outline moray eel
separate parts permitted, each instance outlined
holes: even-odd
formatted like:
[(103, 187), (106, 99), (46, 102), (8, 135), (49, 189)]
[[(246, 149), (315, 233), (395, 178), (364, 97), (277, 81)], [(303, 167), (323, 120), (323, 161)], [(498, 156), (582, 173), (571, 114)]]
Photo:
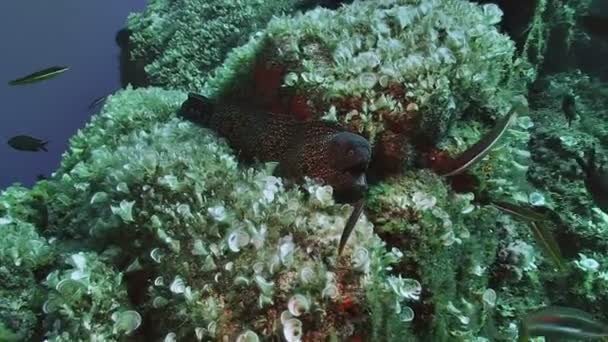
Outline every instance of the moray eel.
[(265, 162), (274, 161), (278, 162), (275, 175), (300, 183), (305, 176), (320, 180), (333, 187), (335, 200), (342, 203), (357, 203), (348, 221), (341, 240), (339, 249), (340, 253), (362, 211), (363, 205), (363, 197), (368, 187), (366, 174), (371, 158), (371, 146), (365, 138), (351, 132), (336, 124), (323, 121), (298, 121), (288, 116), (261, 111), (241, 103), (233, 103), (215, 102), (201, 95), (190, 93), (178, 112), (179, 116), (212, 130), (224, 137), (239, 154), (239, 158), (246, 162)]

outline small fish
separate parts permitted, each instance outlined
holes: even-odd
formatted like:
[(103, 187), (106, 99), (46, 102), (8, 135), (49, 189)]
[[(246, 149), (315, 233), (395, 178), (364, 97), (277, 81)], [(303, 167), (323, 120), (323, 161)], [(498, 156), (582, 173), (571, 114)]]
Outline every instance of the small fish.
[(591, 195), (594, 202), (602, 211), (608, 214), (608, 172), (601, 165), (597, 165), (595, 154), (595, 149), (593, 146), (587, 153), (587, 161), (584, 161), (581, 157), (575, 156), (576, 160), (585, 173), (585, 177), (584, 182), (587, 190)]
[(554, 264), (560, 272), (566, 272), (567, 268), (562, 256), (561, 251), (551, 231), (545, 226), (546, 222), (550, 222), (549, 216), (539, 212), (531, 207), (498, 201), (491, 201), (490, 205), (521, 220), (522, 220), (530, 225), (533, 236), (537, 245), (543, 252)]
[(45, 180), (48, 178), (43, 174), (38, 174), (36, 177), (37, 181), (40, 181)]
[(349, 237), (353, 230), (360, 216), (363, 211), (364, 205), (364, 201), (365, 200), (361, 199), (354, 204), (353, 211), (348, 219), (342, 234), (341, 237), (338, 248), (338, 256), (340, 256), (347, 242)]
[(444, 172), (439, 175), (447, 177), (454, 176), (462, 173), (469, 169), (475, 164), (483, 159), (492, 148), (504, 134), (507, 130), (509, 126), (515, 119), (519, 111), (522, 110), (523, 105), (514, 105), (511, 109), (509, 113), (505, 116), (496, 124), (494, 128), (473, 145), (456, 158), (450, 160), (443, 165)]
[(558, 338), (597, 339), (608, 337), (608, 325), (594, 319), (592, 315), (579, 309), (559, 306), (547, 306), (526, 315), (522, 321), (519, 339), (520, 342), (529, 341), (530, 336), (541, 336)]
[(568, 122), (568, 127), (572, 127), (571, 126), (572, 121), (576, 119), (577, 115), (576, 111), (576, 107), (575, 96), (571, 93), (567, 93), (569, 94), (564, 95), (562, 102), (562, 109)]
[(63, 73), (69, 69), (69, 67), (56, 66), (48, 68), (33, 73), (28, 75), (8, 82), (9, 85), (14, 86), (19, 85), (23, 85), (40, 82), (49, 79), (53, 78)]
[(16, 150), (37, 152), (41, 150), (47, 152), (48, 152), (46, 146), (49, 141), (44, 141), (30, 136), (24, 135), (19, 135), (13, 137), (8, 140), (8, 144)]
[(518, 205), (507, 202), (499, 201), (491, 201), (490, 205), (491, 205), (500, 210), (507, 213), (517, 217), (526, 221), (540, 222), (547, 221), (549, 218), (545, 215), (542, 214), (527, 206)]
[(107, 97), (107, 95), (105, 95), (97, 98), (93, 101), (91, 103), (88, 107), (88, 109), (92, 109), (96, 107), (105, 101)]

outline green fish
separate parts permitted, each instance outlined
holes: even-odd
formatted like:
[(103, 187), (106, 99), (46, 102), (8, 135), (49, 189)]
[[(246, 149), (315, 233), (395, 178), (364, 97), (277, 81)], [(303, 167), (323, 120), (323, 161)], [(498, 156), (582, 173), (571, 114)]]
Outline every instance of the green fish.
[(69, 67), (57, 66), (53, 66), (55, 67), (50, 67), (33, 73), (23, 77), (13, 80), (12, 80), (7, 83), (12, 86), (23, 85), (40, 82), (49, 79), (53, 78), (63, 73), (69, 69)]
[(521, 326), (519, 340), (521, 342), (529, 341), (530, 336), (541, 336), (559, 338), (600, 339), (608, 337), (608, 325), (602, 322), (595, 320), (591, 314), (575, 308), (556, 306), (547, 306), (527, 314), (521, 322)]
[(528, 109), (526, 100), (522, 97), (517, 97), (513, 102), (512, 106), (508, 114), (501, 118), (496, 124), (493, 129), (481, 138), (478, 142), (471, 146), (457, 157), (447, 162), (442, 168), (443, 169), (439, 174), (445, 177), (451, 177), (463, 173), (480, 161), (486, 156), (505, 133), (511, 124), (516, 118), (518, 113), (525, 113)]
[(45, 141), (30, 136), (24, 135), (19, 135), (13, 137), (8, 140), (8, 145), (12, 147), (17, 150), (24, 151), (30, 151), (34, 152), (43, 151), (48, 152), (46, 146), (49, 141)]
[(531, 228), (531, 231), (536, 242), (543, 252), (555, 265), (562, 272), (567, 271), (560, 248), (551, 231), (544, 225), (547, 223), (552, 221), (548, 215), (538, 212), (539, 208), (534, 209), (529, 206), (514, 204), (508, 202), (496, 201), (491, 201), (490, 205), (508, 214), (529, 224)]
[(518, 111), (514, 108), (505, 117), (501, 118), (493, 129), (476, 143), (470, 147), (456, 158), (450, 161), (448, 166), (446, 164), (446, 171), (441, 174), (441, 176), (450, 177), (463, 173), (485, 157), (504, 134), (507, 130), (509, 126), (515, 119)]

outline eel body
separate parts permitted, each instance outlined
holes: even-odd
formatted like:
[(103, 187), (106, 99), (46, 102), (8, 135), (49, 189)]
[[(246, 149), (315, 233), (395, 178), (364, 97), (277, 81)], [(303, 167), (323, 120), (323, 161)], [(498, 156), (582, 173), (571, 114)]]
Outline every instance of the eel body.
[(347, 131), (339, 125), (330, 122), (320, 121), (301, 122), (287, 116), (258, 110), (242, 104), (214, 102), (200, 95), (191, 93), (180, 109), (178, 115), (212, 130), (226, 139), (233, 149), (237, 151), (240, 159), (246, 162), (262, 162), (275, 161), (279, 163), (274, 174), (297, 182), (302, 180), (304, 176), (321, 180), (333, 187), (338, 199), (345, 198), (339, 202), (357, 202), (367, 189), (366, 173), (371, 157), (371, 146), (364, 137)]
[(323, 121), (297, 121), (287, 116), (258, 110), (243, 104), (214, 102), (198, 94), (191, 93), (181, 107), (177, 115), (214, 131), (227, 140), (231, 147), (237, 151), (241, 160), (248, 162), (262, 162), (275, 161), (279, 163), (275, 171), (276, 175), (299, 182), (306, 176), (323, 181), (334, 189), (334, 198), (339, 202), (356, 203), (341, 236), (338, 253), (340, 255), (363, 210), (363, 196), (368, 187), (366, 173), (371, 157), (371, 146), (364, 137), (347, 131), (338, 125)]

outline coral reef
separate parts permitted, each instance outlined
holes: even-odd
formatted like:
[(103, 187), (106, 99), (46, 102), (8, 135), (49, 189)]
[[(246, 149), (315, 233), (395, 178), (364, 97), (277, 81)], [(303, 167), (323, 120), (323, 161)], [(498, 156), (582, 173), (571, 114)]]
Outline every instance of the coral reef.
[[(532, 110), (531, 115), (536, 124), (532, 131), (530, 147), (534, 152), (528, 176), (531, 182), (546, 194), (548, 206), (553, 209), (559, 220), (557, 238), (566, 256), (572, 260), (575, 265), (569, 289), (558, 294), (564, 302), (576, 303), (581, 307), (592, 307), (608, 305), (608, 298), (604, 289), (608, 283), (605, 279), (606, 275), (608, 236), (608, 215), (596, 207), (586, 189), (583, 180), (583, 172), (574, 160), (574, 156), (589, 152), (590, 147), (595, 146), (599, 156), (603, 156), (608, 142), (608, 131), (605, 124), (608, 88), (605, 84), (577, 70), (548, 76), (539, 81), (545, 90), (534, 93), (531, 99)], [(565, 94), (573, 94), (576, 99), (576, 109), (577, 117), (569, 128), (561, 106)], [(606, 319), (605, 312), (598, 312)]]
[[(349, 207), (333, 203), (331, 187), (308, 181), (301, 190), (285, 188), (268, 166), (241, 168), (225, 143), (209, 131), (179, 120), (173, 115), (186, 96), (182, 92), (153, 89), (127, 89), (110, 97), (101, 112), (71, 140), (71, 145), (57, 173), (31, 190), (12, 188), (3, 193), (3, 229), (23, 220), (23, 227), (44, 227), (43, 237), (10, 238), (3, 242), (5, 251), (18, 249), (37, 255), (37, 263), (23, 263), (9, 276), (10, 282), (27, 282), (28, 286), (16, 293), (29, 299), (5, 324), (12, 333), (31, 334), (37, 331), (51, 341), (80, 340), (93, 334), (104, 340), (213, 340), (281, 336), (288, 340), (338, 338), (391, 341), (425, 338), (463, 338), (480, 335), (493, 311), (483, 299), (489, 288), (490, 268), (499, 248), (495, 234), (502, 230), (469, 228), (481, 222), (488, 227), (496, 226), (496, 216), (487, 208), (475, 208), (472, 196), (451, 194), (441, 179), (427, 171), (403, 175), (376, 187), (370, 195), (370, 219), (393, 248), (386, 248), (366, 218), (361, 219), (342, 259), (336, 259), (335, 250)], [(504, 301), (518, 302), (495, 287), (499, 305)], [(504, 238), (507, 243), (517, 237), (529, 240), (527, 229)], [(44, 266), (49, 266), (35, 279), (26, 274)], [(453, 276), (462, 279), (462, 286), (448, 280)], [(409, 236), (411, 243), (394, 243)], [(514, 324), (516, 315), (504, 319)], [(29, 326), (15, 319), (29, 320)], [(40, 322), (33, 313), (42, 313)]]
[(38, 316), (46, 296), (45, 290), (40, 283), (55, 260), (55, 250), (50, 241), (39, 234), (36, 227), (32, 222), (37, 223), (37, 213), (35, 209), (35, 192), (18, 186), (13, 186), (3, 191), (0, 197), (0, 331), (0, 341), (21, 341), (34, 339), (39, 329)]
[[(515, 56), (515, 46), (507, 36), (500, 34), (495, 26), (500, 20), (502, 12), (494, 5), (480, 6), (462, 1), (402, 0), (379, 3), (359, 1), (334, 11), (320, 8), (295, 17), (282, 17), (272, 20), (266, 29), (247, 44), (234, 50), (205, 86), (204, 91), (211, 96), (250, 96), (261, 88), (277, 87), (264, 93), (277, 97), (267, 108), (292, 115), (336, 120), (368, 138), (376, 147), (375, 154), (385, 169), (400, 170), (416, 160), (413, 146), (423, 149), (443, 138), (449, 126), (467, 112), (489, 117), (507, 113), (512, 95), (523, 92), (527, 82), (533, 80), (534, 74), (528, 65)], [(255, 76), (259, 71), (268, 78), (278, 78), (278, 83), (259, 82)]]
[(241, 0), (181, 0), (177, 1), (155, 0), (149, 2), (144, 12), (132, 14), (128, 19), (128, 27), (132, 32), (130, 38), (132, 59), (143, 61), (150, 84), (185, 90), (196, 91), (201, 88), (213, 68), (220, 64), (231, 49), (246, 41), (248, 35), (263, 28), (272, 15), (292, 11), (300, 1), (296, 0), (253, 1)]
[[(70, 146), (54, 176), (27, 189), (14, 185), (0, 195), (0, 341), (40, 340), (57, 341), (249, 341), (270, 340), (301, 341), (513, 341), (518, 335), (518, 322), (529, 310), (548, 303), (581, 306), (605, 319), (608, 257), (606, 253), (608, 216), (592, 206), (591, 198), (580, 199), (584, 191), (579, 171), (562, 161), (597, 142), (603, 151), (608, 135), (599, 122), (607, 105), (594, 100), (607, 91), (581, 74), (560, 75), (535, 84), (547, 84), (548, 92), (533, 94), (531, 114), (520, 116), (488, 156), (461, 179), (440, 177), (428, 169), (414, 168), (425, 153), (455, 156), (480, 139), (490, 126), (508, 111), (514, 95), (522, 93), (535, 74), (533, 66), (516, 55), (514, 43), (495, 29), (502, 14), (495, 5), (482, 6), (459, 0), (408, 0), (356, 1), (333, 11), (319, 7), (306, 13), (274, 18), (261, 33), (271, 15), (295, 7), (295, 1), (253, 2), (152, 1), (145, 13), (130, 17), (135, 58), (145, 59), (152, 82), (167, 88), (124, 89), (108, 98), (102, 110), (70, 140)], [(241, 164), (227, 143), (214, 132), (179, 119), (175, 113), (187, 96), (186, 89), (227, 100), (248, 97), (254, 105), (304, 120), (335, 120), (370, 139), (377, 165), (392, 172), (377, 179), (366, 196), (366, 212), (358, 222), (342, 257), (336, 256), (336, 246), (350, 208), (333, 200), (334, 188), (311, 179), (296, 187), (273, 175), (273, 163)], [(493, 198), (550, 210), (552, 227), (569, 268), (558, 273), (543, 253), (527, 223), (487, 205)], [(576, 93), (579, 118), (566, 133), (556, 116), (564, 91)]]
[[(333, 334), (339, 338), (367, 334), (367, 328), (376, 318), (361, 314), (370, 297), (378, 296), (395, 308), (383, 314), (393, 318), (390, 332), (406, 328), (398, 319), (400, 302), (413, 299), (402, 294), (401, 285), (388, 275), (386, 268), (399, 259), (393, 252), (387, 253), (365, 220), (358, 222), (358, 233), (349, 245), (353, 257), (336, 260), (335, 248), (349, 208), (333, 203), (332, 188), (308, 181), (304, 192), (283, 189), (282, 181), (265, 168), (240, 169), (228, 147), (212, 133), (172, 117), (186, 94), (150, 88), (145, 90), (127, 89), (110, 97), (101, 114), (75, 136), (60, 168), (50, 180), (37, 185), (37, 191), (46, 193), (48, 213), (46, 234), (56, 241), (59, 256), (44, 283), (48, 290), (42, 292), (45, 336), (54, 341), (80, 340), (92, 334), (103, 340), (121, 340), (134, 333), (133, 338), (156, 339), (220, 339), (255, 334), (261, 338), (292, 333), (317, 340)], [(1, 197), (14, 210), (7, 213), (3, 226), (29, 217), (8, 190)], [(4, 251), (30, 247), (30, 254), (45, 247), (46, 240), (38, 242), (24, 234), (27, 244), (18, 239), (4, 241)], [(41, 263), (24, 263), (19, 265), (29, 272)], [(28, 280), (15, 272), (11, 277), (21, 281)], [(32, 290), (40, 286), (31, 280)]]

